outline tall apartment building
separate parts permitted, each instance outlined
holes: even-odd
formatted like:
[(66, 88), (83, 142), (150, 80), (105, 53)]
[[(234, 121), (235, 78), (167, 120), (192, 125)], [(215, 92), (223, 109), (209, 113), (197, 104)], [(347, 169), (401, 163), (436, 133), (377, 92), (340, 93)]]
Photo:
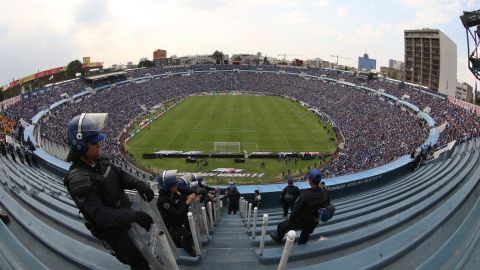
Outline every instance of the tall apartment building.
[(451, 39), (438, 29), (423, 29), (419, 30), (404, 30), (405, 52), (405, 81), (425, 86), (435, 91), (454, 97), (457, 84), (457, 52), (456, 45)]

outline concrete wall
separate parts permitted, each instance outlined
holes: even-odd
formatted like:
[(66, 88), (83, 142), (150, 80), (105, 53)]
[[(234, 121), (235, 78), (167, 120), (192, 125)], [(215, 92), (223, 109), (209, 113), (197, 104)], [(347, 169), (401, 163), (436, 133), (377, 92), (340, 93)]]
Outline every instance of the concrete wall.
[(450, 96), (455, 97), (455, 92), (457, 84), (457, 48), (455, 43), (447, 36), (443, 32), (439, 31), (440, 43), (440, 67), (439, 88), (439, 92)]

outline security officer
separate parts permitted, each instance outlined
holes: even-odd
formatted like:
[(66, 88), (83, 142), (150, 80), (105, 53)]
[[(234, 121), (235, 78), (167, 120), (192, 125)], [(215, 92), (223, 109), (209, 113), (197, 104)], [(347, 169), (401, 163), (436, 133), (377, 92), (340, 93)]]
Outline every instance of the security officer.
[(128, 232), (132, 223), (137, 223), (148, 231), (153, 221), (146, 212), (130, 210), (131, 203), (123, 189), (136, 189), (143, 199), (149, 202), (153, 199), (154, 193), (146, 183), (133, 177), (112, 164), (111, 160), (100, 154), (100, 143), (105, 139), (106, 135), (101, 133), (107, 117), (105, 113), (83, 113), (70, 121), (68, 129), (69, 143), (71, 147), (66, 161), (73, 162), (64, 179), (64, 183), (71, 196), (86, 220), (85, 226), (91, 231), (92, 235), (104, 242), (118, 260), (125, 264), (130, 265), (132, 269), (150, 269), (148, 264), (137, 249), (129, 237)]
[(157, 207), (174, 242), (177, 247), (183, 247), (186, 252), (192, 257), (196, 256), (193, 246), (193, 238), (189, 226), (187, 214), (188, 214), (190, 205), (196, 197), (195, 193), (190, 193), (188, 196), (181, 193), (177, 186), (176, 174), (171, 171), (164, 171), (162, 175), (158, 177), (159, 187), (159, 197), (157, 201)]
[(16, 162), (15, 153), (15, 146), (14, 148), (13, 144), (9, 144), (8, 149), (9, 152), (11, 156), (13, 161)]
[(3, 142), (3, 140), (0, 140), (0, 150), (1, 154), (7, 158), (8, 158), (7, 155), (6, 143)]
[(233, 214), (236, 214), (239, 208), (239, 204), (240, 194), (238, 191), (238, 190), (234, 184), (231, 184), (226, 190), (225, 195), (228, 199), (228, 214), (231, 214), (233, 211)]
[(262, 205), (262, 198), (259, 190), (255, 190), (254, 193), (254, 201), (252, 205), (253, 208), (257, 207), (257, 209), (260, 209)]
[(295, 181), (291, 178), (289, 178), (287, 182), (289, 184), (283, 189), (281, 197), (282, 206), (283, 204), (284, 217), (287, 217), (290, 208), (292, 212), (293, 210), (293, 206), (300, 194), (300, 189), (292, 183)]
[(300, 195), (293, 207), (293, 210), (288, 220), (286, 220), (277, 225), (277, 233), (271, 233), (270, 235), (276, 242), (281, 243), (284, 236), (289, 230), (296, 230), (301, 229), (301, 233), (298, 244), (303, 244), (307, 243), (309, 235), (313, 232), (319, 221), (319, 217), (318, 210), (321, 208), (327, 207), (331, 204), (327, 190), (320, 185), (321, 179), (321, 171), (315, 167), (308, 172), (309, 183), (311, 188), (304, 190)]

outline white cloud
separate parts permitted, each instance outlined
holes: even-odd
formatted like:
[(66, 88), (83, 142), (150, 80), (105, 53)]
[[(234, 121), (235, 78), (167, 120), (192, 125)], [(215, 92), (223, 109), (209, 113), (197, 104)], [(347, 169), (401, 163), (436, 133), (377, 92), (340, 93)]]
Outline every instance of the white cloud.
[(346, 16), (348, 12), (347, 8), (343, 7), (341, 7), (337, 9), (336, 14), (341, 17), (345, 17)]
[(378, 24), (374, 25), (369, 23), (365, 24), (364, 24), (354, 32), (358, 39), (359, 38), (370, 41), (371, 42), (380, 39), (384, 38), (384, 34), (391, 29), (391, 25), (389, 24)]
[(322, 8), (330, 5), (330, 1), (328, 0), (319, 0), (315, 1), (311, 4), (314, 6)]
[(191, 7), (197, 9), (203, 9), (208, 10), (212, 9), (214, 10), (223, 7), (226, 3), (225, 1), (221, 0), (180, 0), (180, 1), (183, 5)]
[[(367, 47), (369, 52), (380, 63), (392, 58), (401, 60), (403, 56), (403, 29), (408, 28), (435, 27), (437, 23), (457, 43), (459, 59), (466, 53), (464, 33), (451, 25), (461, 26), (458, 17), (463, 9), (474, 10), (479, 1), (409, 0), (389, 5), (389, 1), (383, 5), (374, 2), (375, 7), (369, 10), (369, 1), (363, 5), (368, 12), (354, 12), (360, 4), (356, 1), (337, 3), (330, 0), (204, 0), (138, 0), (134, 2), (130, 0), (71, 0), (67, 1), (49, 0), (36, 1), (32, 0), (15, 1), (0, 0), (0, 6), (9, 8), (0, 17), (0, 63), (0, 85), (14, 78), (18, 78), (37, 71), (67, 64), (70, 60), (79, 59), (83, 56), (91, 56), (93, 60), (104, 61), (106, 66), (116, 63), (136, 62), (142, 57), (151, 57), (152, 51), (157, 48), (167, 49), (169, 55), (206, 54), (218, 49), (230, 54), (239, 52), (254, 53), (258, 51), (273, 56), (284, 52), (299, 55), (304, 59), (319, 57), (331, 61), (330, 54), (340, 53), (353, 59), (344, 63), (356, 65), (356, 56), (361, 55)], [(468, 70), (459, 60), (459, 81), (470, 78)], [(462, 32), (461, 37), (455, 36), (457, 32)]]
[(108, 2), (106, 1), (84, 0), (75, 6), (75, 22), (82, 24), (88, 24), (92, 25), (100, 23), (108, 19)]
[(300, 24), (309, 21), (310, 17), (304, 11), (298, 10), (288, 12), (285, 16), (286, 21), (293, 24)]
[(404, 0), (404, 4), (405, 3), (414, 9), (415, 14), (414, 19), (412, 23), (421, 27), (426, 26), (433, 27), (437, 25), (445, 24), (453, 20), (458, 20), (458, 17), (461, 12), (462, 2), (464, 1), (458, 0)]

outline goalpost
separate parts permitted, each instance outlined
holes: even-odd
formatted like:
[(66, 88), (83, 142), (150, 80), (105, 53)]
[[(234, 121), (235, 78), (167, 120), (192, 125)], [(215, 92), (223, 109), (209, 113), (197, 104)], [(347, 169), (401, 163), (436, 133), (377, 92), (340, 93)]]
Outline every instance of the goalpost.
[(214, 142), (214, 151), (215, 153), (230, 154), (237, 154), (241, 153), (241, 151), (240, 142)]

